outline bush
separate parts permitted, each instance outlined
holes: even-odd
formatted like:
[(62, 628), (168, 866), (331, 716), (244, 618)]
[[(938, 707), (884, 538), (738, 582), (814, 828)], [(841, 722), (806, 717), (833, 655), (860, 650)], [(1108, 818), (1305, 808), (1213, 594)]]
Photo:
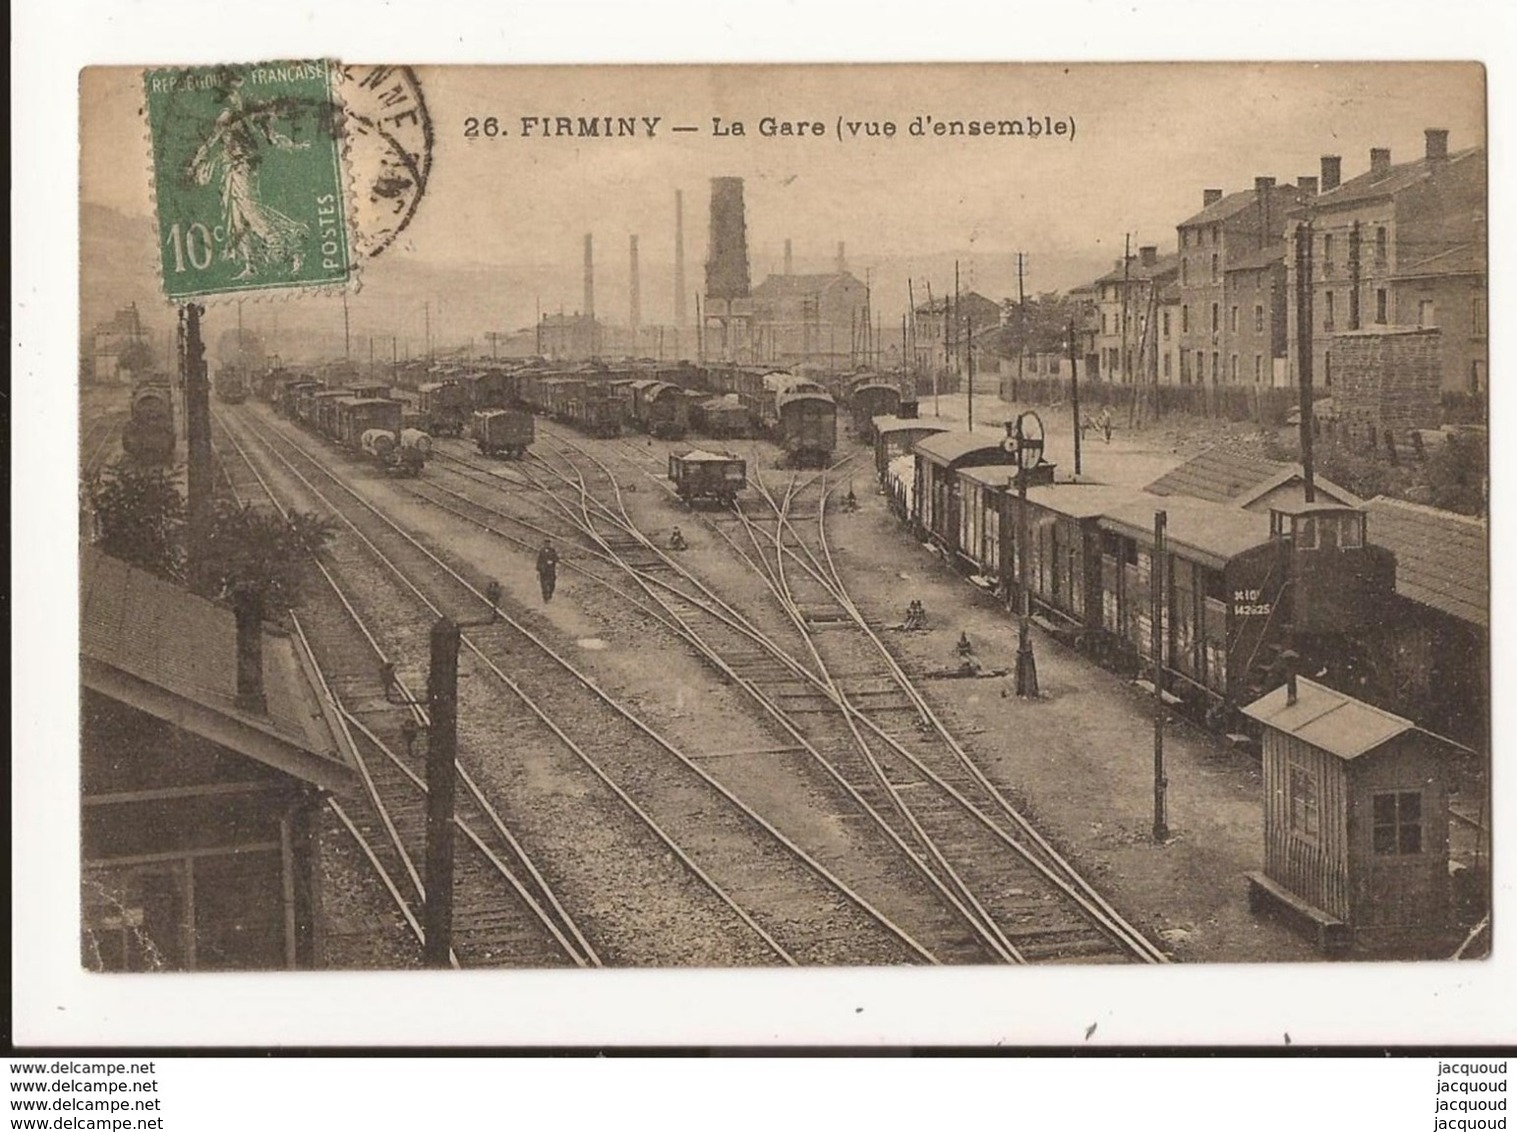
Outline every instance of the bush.
[(170, 580), (182, 580), (184, 563), (183, 532), (185, 516), (184, 502), (177, 486), (163, 470), (135, 468), (120, 464), (95, 478), (87, 488), (87, 503), (93, 514), (95, 542), (104, 552)]

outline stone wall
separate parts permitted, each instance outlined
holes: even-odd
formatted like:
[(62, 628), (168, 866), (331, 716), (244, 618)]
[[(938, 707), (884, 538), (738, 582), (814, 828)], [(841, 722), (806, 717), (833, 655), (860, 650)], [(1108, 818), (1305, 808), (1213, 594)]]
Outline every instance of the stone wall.
[(1439, 426), (1442, 367), (1439, 329), (1384, 327), (1331, 336), (1333, 395), (1340, 425), (1352, 443), (1367, 446), (1383, 446), (1388, 432), (1398, 445), (1406, 441), (1409, 430)]

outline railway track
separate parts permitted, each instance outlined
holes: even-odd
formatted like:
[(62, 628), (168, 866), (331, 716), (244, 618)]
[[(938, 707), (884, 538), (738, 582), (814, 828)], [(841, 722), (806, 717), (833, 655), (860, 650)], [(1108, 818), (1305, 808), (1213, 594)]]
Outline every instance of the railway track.
[[(826, 472), (792, 480), (778, 499), (755, 477), (764, 500), (759, 516), (737, 511), (735, 531), (712, 525), (766, 585), (789, 625), (753, 625), (703, 584), (697, 597), (681, 596), (684, 607), (669, 610), (697, 637), (713, 635), (713, 620), (731, 630), (744, 623), (742, 643), (708, 643), (707, 655), (771, 710), (780, 701), (814, 754), (930, 880), (983, 945), (1004, 961), (1166, 961), (1166, 956), (1127, 922), (1031, 827), (980, 770), (872, 629), (842, 584), (826, 540)], [(588, 461), (616, 503), (599, 506), (600, 517), (635, 542), (640, 541), (610, 469), (571, 441), (581, 456), (563, 479), (588, 499), (595, 494), (581, 476)], [(798, 504), (812, 494), (818, 544), (810, 548), (797, 527)], [(596, 508), (585, 505), (585, 532), (594, 535)], [(897, 721), (893, 731), (880, 725), (880, 718)], [(720, 662), (724, 647), (737, 666)], [(642, 551), (658, 551), (642, 539)]]
[[(465, 640), (477, 675), (492, 676), (513, 695), (481, 697), (495, 708), (471, 702), (468, 709), (477, 758), (533, 716), (538, 737), (533, 768), (513, 764), (501, 783), (528, 788), (530, 778), (552, 780), (535, 788), (554, 815), (537, 814), (521, 837), (537, 844), (536, 854), (567, 903), (589, 907), (585, 928), (609, 963), (903, 963), (932, 961), (928, 952), (737, 801), (668, 740), (611, 697), (525, 623), (506, 613), (499, 630), (471, 631)], [(370, 560), (384, 559), (392, 587), (411, 590), (410, 606), (429, 610), (479, 604), (479, 585), (388, 517), (325, 463), (343, 458), (326, 452), (318, 460), (297, 440), (245, 416), (239, 423), (323, 509), (338, 515), (354, 537), (338, 542), (364, 545)], [(514, 700), (527, 712), (502, 708)]]

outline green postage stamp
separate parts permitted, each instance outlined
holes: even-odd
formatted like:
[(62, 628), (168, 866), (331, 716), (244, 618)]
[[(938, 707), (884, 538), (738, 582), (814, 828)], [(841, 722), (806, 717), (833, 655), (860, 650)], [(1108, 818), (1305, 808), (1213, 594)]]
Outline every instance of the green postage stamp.
[(334, 94), (334, 64), (319, 60), (223, 66), (155, 69), (143, 73), (151, 139), (162, 277), (170, 300), (222, 294), (347, 285), (353, 270), (343, 166), (343, 113)]

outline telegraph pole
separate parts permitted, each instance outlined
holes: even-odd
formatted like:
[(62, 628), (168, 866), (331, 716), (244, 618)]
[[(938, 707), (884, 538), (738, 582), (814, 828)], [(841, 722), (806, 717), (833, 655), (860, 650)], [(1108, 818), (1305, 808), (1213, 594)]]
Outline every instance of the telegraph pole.
[(974, 425), (974, 369), (973, 332), (966, 319), (965, 333), (966, 341), (968, 394), (968, 400), (967, 423), (968, 431), (972, 432)]
[[(351, 351), (349, 317), (348, 299), (345, 291), (342, 297), (344, 332), (345, 360), (351, 360)], [(241, 333), (239, 328), (239, 349), (241, 346)]]
[(1152, 837), (1155, 843), (1164, 843), (1168, 838), (1163, 740), (1165, 715), (1164, 689), (1163, 624), (1165, 581), (1167, 570), (1166, 536), (1167, 512), (1158, 509), (1154, 521), (1154, 547), (1150, 567), (1151, 609), (1151, 650), (1154, 693), (1153, 747), (1154, 755), (1153, 780), (1154, 800)]
[(213, 497), (211, 427), (208, 374), (200, 320), (206, 310), (192, 301), (180, 309), (184, 343), (182, 365), (188, 458), (187, 509), (190, 577), (192, 588), (203, 596), (209, 596), (210, 582), (206, 567), (206, 551), (212, 514)]
[(1313, 299), (1312, 288), (1313, 230), (1309, 220), (1296, 228), (1297, 335), (1300, 422), (1300, 444), (1303, 472), (1305, 502), (1315, 502), (1313, 442), (1314, 416), (1312, 388), (1313, 376)]
[(1023, 368), (1026, 342), (1025, 331), (1024, 253), (1018, 251), (1017, 256), (1018, 284), (1018, 335), (1019, 343), (1016, 382), (1013, 388), (1013, 402), (1019, 397), (1019, 388), (1024, 376)]
[(1121, 349), (1121, 373), (1123, 382), (1129, 381), (1130, 365), (1128, 342), (1130, 263), (1130, 233), (1124, 233), (1123, 283), (1120, 313)]
[(448, 968), (451, 964), (454, 875), (454, 839), (457, 732), (457, 697), (458, 659), (461, 637), (459, 626), (445, 615), (435, 622), (430, 633), (430, 670), (428, 692), (427, 796), (424, 961), (428, 968)]
[(1074, 426), (1074, 473), (1077, 479), (1081, 472), (1081, 454), (1082, 432), (1079, 405), (1076, 328), (1072, 318), (1069, 325), (1069, 357), (1071, 369), (1071, 396)]

